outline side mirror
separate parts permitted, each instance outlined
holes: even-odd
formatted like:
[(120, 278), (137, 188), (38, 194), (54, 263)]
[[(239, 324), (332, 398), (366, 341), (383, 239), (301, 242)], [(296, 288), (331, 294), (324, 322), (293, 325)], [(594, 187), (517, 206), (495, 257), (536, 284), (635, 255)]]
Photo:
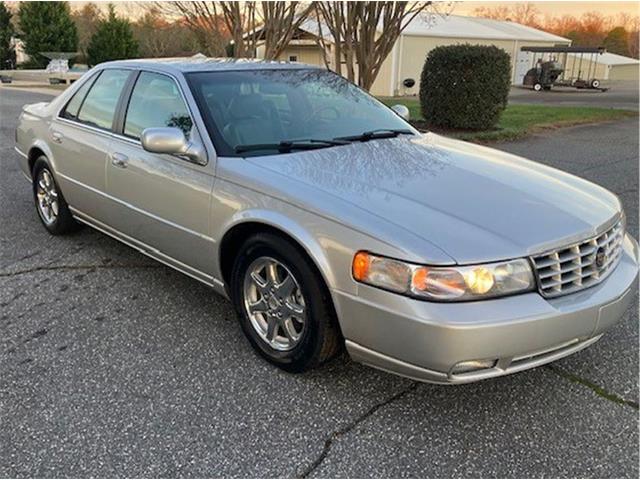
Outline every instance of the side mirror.
[(408, 108), (404, 105), (400, 104), (395, 105), (390, 108), (398, 115), (405, 120), (408, 121), (410, 120), (410, 112)]
[(206, 150), (199, 142), (187, 140), (182, 130), (172, 127), (163, 127), (159, 128), (148, 128), (142, 131), (141, 142), (143, 148), (151, 153), (168, 154), (185, 157), (194, 163), (204, 166), (207, 162)]

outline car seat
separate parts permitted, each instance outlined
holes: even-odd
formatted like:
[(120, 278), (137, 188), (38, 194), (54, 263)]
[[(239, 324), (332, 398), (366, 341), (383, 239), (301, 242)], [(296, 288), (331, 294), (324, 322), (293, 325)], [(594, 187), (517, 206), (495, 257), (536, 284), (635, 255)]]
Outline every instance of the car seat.
[(224, 138), (232, 145), (240, 145), (278, 142), (284, 138), (281, 123), (277, 111), (271, 102), (265, 101), (260, 94), (250, 94), (236, 96), (230, 103), (228, 113), (228, 121), (223, 130)]

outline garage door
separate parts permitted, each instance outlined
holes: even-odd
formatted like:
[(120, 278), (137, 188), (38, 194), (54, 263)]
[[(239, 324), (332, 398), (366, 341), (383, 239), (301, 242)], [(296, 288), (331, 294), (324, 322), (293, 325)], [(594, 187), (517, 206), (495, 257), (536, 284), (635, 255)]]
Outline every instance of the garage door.
[(515, 70), (515, 78), (514, 85), (522, 85), (523, 79), (528, 70), (531, 68), (532, 56), (532, 52), (526, 52), (520, 51), (517, 56)]

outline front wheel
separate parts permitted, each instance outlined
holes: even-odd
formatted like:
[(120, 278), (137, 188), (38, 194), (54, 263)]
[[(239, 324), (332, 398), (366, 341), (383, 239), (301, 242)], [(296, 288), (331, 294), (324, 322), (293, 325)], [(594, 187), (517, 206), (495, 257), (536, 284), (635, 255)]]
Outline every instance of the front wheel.
[(542, 90), (543, 87), (542, 86), (540, 83), (535, 83), (533, 86), (533, 90), (538, 92)]
[(47, 161), (46, 157), (42, 156), (35, 161), (32, 174), (33, 182), (33, 192), (36, 208), (39, 216), (45, 228), (53, 235), (60, 235), (72, 232), (79, 228), (79, 224), (74, 220), (66, 202), (53, 175), (52, 170)]
[(340, 350), (341, 340), (330, 295), (315, 267), (298, 247), (282, 237), (266, 233), (253, 236), (246, 241), (234, 263), (231, 284), (232, 297), (242, 329), (255, 350), (270, 362), (287, 371), (302, 372), (321, 364), (333, 357)]

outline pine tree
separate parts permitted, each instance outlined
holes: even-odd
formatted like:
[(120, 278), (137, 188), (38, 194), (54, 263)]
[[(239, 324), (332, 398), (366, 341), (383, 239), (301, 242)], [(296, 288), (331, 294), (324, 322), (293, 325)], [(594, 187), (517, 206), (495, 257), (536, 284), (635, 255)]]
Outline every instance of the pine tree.
[(49, 60), (40, 53), (45, 52), (76, 52), (78, 44), (77, 31), (70, 14), (70, 9), (67, 2), (20, 2), (19, 13), (19, 25), (22, 32), (21, 37), (25, 45), (25, 53), (30, 56), (29, 66), (37, 68), (45, 68)]
[(11, 40), (14, 33), (11, 21), (12, 14), (11, 13), (6, 6), (4, 2), (0, 2), (0, 69), (5, 69), (10, 68), (9, 65), (15, 62), (15, 53), (12, 48)]
[(611, 30), (607, 35), (603, 42), (603, 45), (609, 52), (625, 56), (629, 56), (628, 34), (624, 27), (616, 27)]
[(87, 50), (87, 54), (89, 65), (93, 66), (106, 61), (133, 58), (138, 57), (138, 44), (134, 37), (130, 22), (124, 18), (120, 18), (116, 15), (114, 5), (109, 3), (109, 10), (107, 18), (99, 22), (98, 28), (91, 38)]

